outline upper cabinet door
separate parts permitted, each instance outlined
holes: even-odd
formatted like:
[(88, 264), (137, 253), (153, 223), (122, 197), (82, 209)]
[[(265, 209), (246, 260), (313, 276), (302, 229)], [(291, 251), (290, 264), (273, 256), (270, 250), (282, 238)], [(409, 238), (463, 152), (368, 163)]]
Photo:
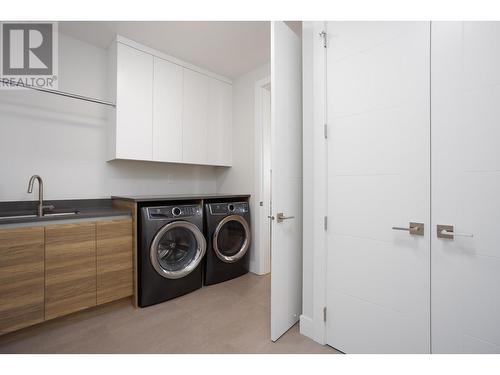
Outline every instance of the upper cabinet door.
[(152, 160), (152, 128), (153, 86), (153, 56), (118, 42), (117, 49), (116, 116), (116, 158), (144, 160)]
[(184, 69), (183, 116), (183, 161), (188, 163), (203, 164), (207, 164), (207, 156), (208, 142), (207, 142), (209, 103), (209, 94), (210, 78), (204, 75), (188, 69)]
[(207, 163), (213, 165), (230, 166), (232, 161), (232, 86), (216, 79), (210, 79), (209, 88), (208, 136), (207, 139), (208, 146), (207, 157)]
[(180, 66), (154, 56), (153, 110), (153, 160), (157, 161), (172, 162), (178, 162), (182, 161), (182, 118), (183, 96), (183, 68)]

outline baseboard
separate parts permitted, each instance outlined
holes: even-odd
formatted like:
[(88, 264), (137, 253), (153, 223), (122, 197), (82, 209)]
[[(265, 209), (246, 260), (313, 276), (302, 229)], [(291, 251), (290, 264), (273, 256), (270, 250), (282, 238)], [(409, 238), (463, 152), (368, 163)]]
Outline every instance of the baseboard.
[(262, 270), (262, 267), (258, 264), (255, 262), (250, 261), (249, 268), (249, 272), (253, 273), (260, 276), (270, 273), (270, 271), (268, 270)]
[(314, 329), (313, 320), (309, 317), (304, 315), (300, 315), (300, 321), (299, 325), (300, 333), (305, 336), (310, 338), (310, 339), (314, 340)]
[(259, 276), (261, 276), (269, 274), (271, 272), (261, 272), (257, 270), (252, 270), (250, 267), (249, 272)]

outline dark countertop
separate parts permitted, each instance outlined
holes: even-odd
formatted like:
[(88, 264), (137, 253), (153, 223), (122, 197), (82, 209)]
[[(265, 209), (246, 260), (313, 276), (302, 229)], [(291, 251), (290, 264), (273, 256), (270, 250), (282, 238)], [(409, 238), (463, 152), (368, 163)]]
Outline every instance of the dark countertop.
[[(85, 199), (83, 200), (50, 200), (44, 201), (44, 205), (53, 205), (56, 207), (47, 213), (56, 213), (61, 215), (37, 217), (39, 216), (32, 216), (36, 214), (37, 201), (22, 201), (0, 202), (0, 225), (24, 223), (34, 223), (55, 221), (64, 220), (72, 220), (130, 215), (130, 211), (121, 209), (113, 208), (111, 199)], [(10, 216), (19, 216), (21, 215), (29, 215), (31, 216), (12, 217)], [(79, 211), (75, 214), (69, 212)]]
[(136, 202), (146, 202), (167, 201), (190, 200), (195, 200), (202, 199), (206, 200), (219, 199), (246, 199), (251, 196), (248, 194), (218, 194), (211, 193), (207, 194), (187, 194), (153, 195), (148, 195), (126, 196), (112, 196), (112, 199), (117, 199)]

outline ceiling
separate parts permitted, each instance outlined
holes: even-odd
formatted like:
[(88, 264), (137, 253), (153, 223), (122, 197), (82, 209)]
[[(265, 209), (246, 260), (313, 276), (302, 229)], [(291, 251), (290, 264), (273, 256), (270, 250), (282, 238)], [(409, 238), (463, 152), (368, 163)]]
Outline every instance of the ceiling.
[(59, 23), (59, 31), (102, 48), (107, 48), (117, 33), (142, 44), (229, 78), (233, 79), (257, 67), (262, 65), (270, 60), (270, 23), (262, 21), (96, 21), (80, 22), (67, 21)]

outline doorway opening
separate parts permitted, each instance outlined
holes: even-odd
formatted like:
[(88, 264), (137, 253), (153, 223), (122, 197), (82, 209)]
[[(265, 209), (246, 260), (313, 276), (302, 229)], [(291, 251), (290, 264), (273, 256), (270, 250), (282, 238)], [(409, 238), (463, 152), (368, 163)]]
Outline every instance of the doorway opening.
[(271, 272), (271, 239), (272, 233), (270, 216), (272, 216), (272, 201), (271, 190), (272, 182), (271, 157), (271, 79), (268, 77), (256, 82), (255, 87), (255, 143), (256, 147), (255, 152), (255, 177), (256, 184), (255, 188), (257, 205), (258, 209), (255, 216), (255, 244), (254, 249), (259, 249), (258, 266), (259, 274), (266, 274)]

